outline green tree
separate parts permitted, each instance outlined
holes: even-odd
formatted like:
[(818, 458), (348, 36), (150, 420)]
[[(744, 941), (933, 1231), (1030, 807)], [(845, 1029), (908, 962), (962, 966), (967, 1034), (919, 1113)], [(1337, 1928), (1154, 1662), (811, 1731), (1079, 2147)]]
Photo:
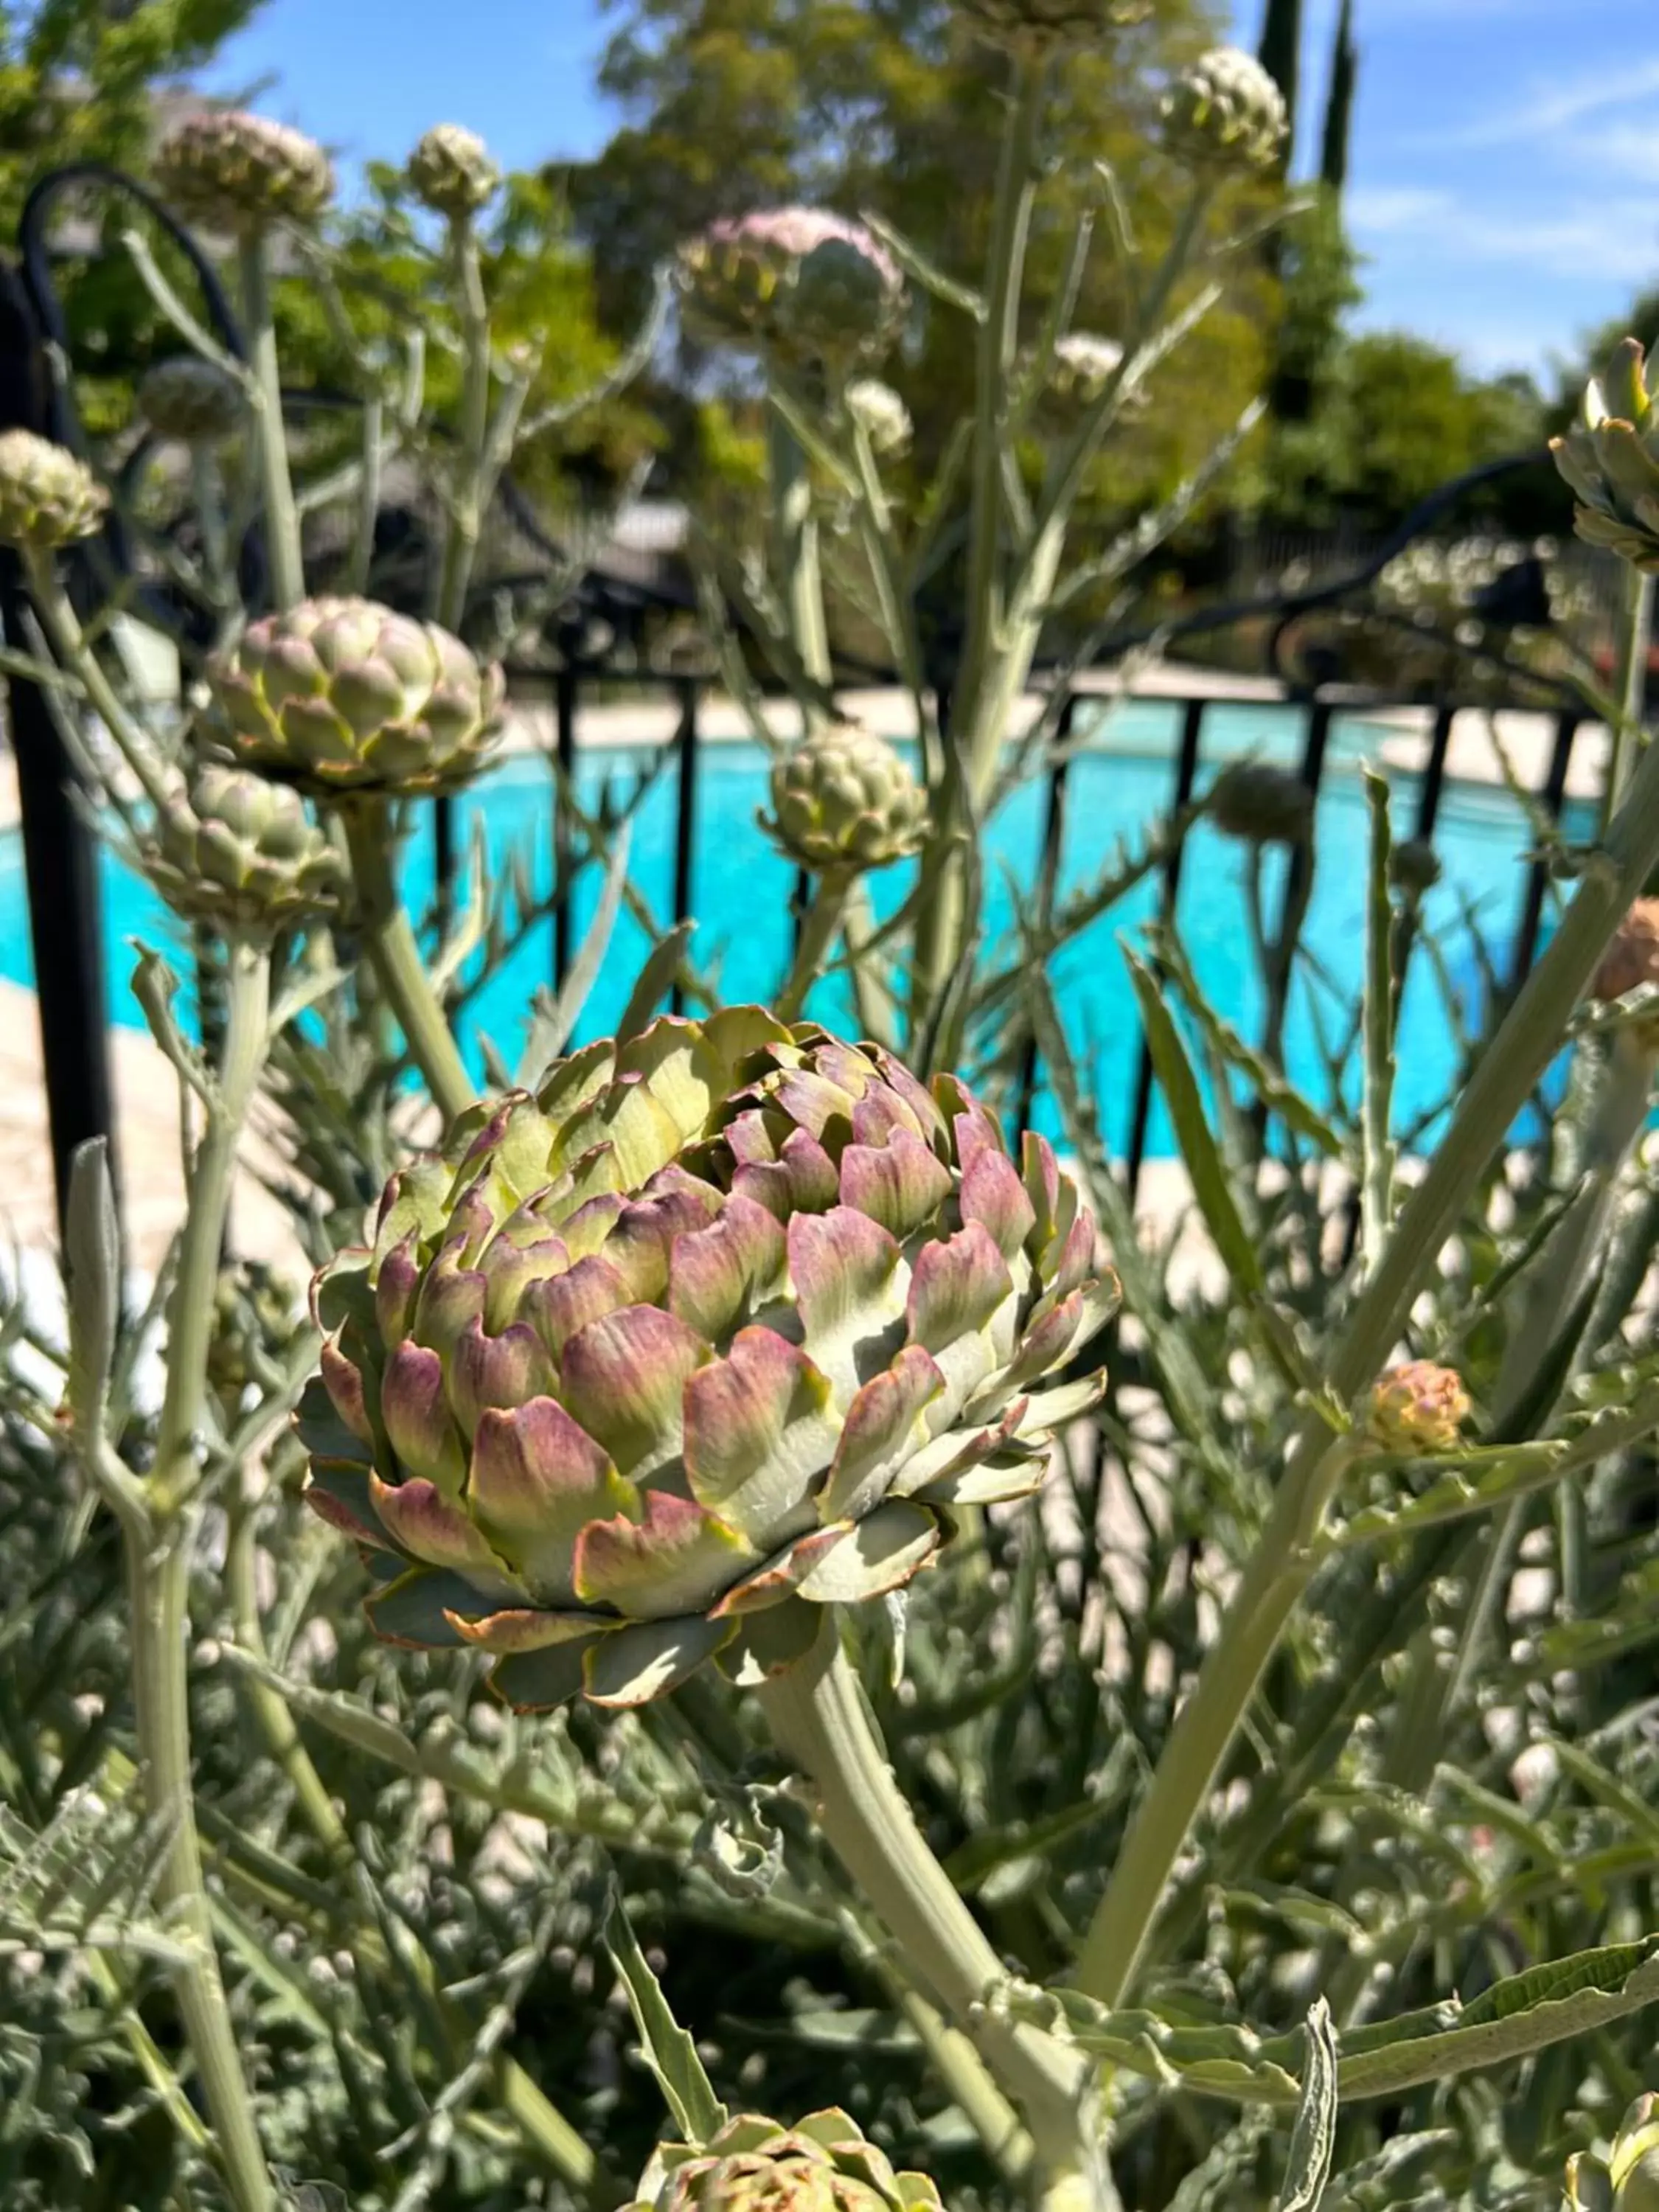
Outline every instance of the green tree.
[(1283, 94), (1290, 124), (1284, 150), (1284, 164), (1287, 170), (1294, 160), (1302, 36), (1302, 0), (1266, 0), (1261, 33), (1258, 43), (1258, 58)]
[(1352, 125), (1359, 58), (1352, 33), (1352, 0), (1342, 0), (1334, 40), (1322, 137), (1320, 176), (1322, 184), (1328, 192), (1340, 197), (1346, 186)]

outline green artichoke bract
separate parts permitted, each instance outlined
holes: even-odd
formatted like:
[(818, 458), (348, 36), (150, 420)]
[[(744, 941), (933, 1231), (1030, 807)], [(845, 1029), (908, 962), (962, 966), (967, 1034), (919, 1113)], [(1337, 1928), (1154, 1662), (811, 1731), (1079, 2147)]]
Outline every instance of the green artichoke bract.
[(24, 428), (0, 431), (0, 544), (46, 550), (92, 534), (99, 529), (108, 505), (108, 495), (84, 463), (73, 453)]
[(1577, 2154), (1567, 2160), (1564, 2196), (1569, 2212), (1659, 2212), (1659, 2099), (1646, 2092), (1634, 2101), (1626, 2113), (1606, 2162), (1589, 2153)]
[(325, 836), (310, 819), (301, 793), (252, 772), (212, 764), (198, 770), (188, 795), (160, 812), (138, 857), (147, 876), (175, 913), (227, 927), (276, 931), (339, 905), (348, 882), (343, 862)]
[(487, 204), (501, 184), (501, 172), (481, 137), (456, 124), (441, 124), (426, 131), (413, 150), (406, 165), (410, 185), (416, 197), (430, 210), (454, 220), (478, 212)]
[(896, 2172), (847, 2113), (833, 2107), (809, 2115), (791, 2130), (762, 2116), (733, 2117), (705, 2146), (672, 2142), (659, 2146), (641, 2181), (641, 2196), (625, 2212), (941, 2212), (941, 2198), (931, 2178), (916, 2172)]
[(252, 623), (234, 651), (208, 671), (223, 742), (243, 763), (319, 796), (338, 798), (357, 793), (419, 793), (454, 787), (478, 771), (496, 741), (504, 685), (499, 665), (483, 669), (468, 648), (445, 629), (361, 599), (322, 597)]
[(907, 298), (902, 270), (890, 254), (865, 227), (820, 210), (792, 205), (717, 222), (680, 249), (676, 272), (683, 315), (694, 337), (771, 352), (793, 362), (819, 366), (841, 374), (887, 350), (899, 332)]
[(1264, 170), (1279, 161), (1290, 130), (1284, 95), (1270, 74), (1255, 58), (1234, 47), (1216, 47), (1202, 55), (1175, 80), (1163, 102), (1164, 143), (1175, 157), (1194, 169)]
[(215, 445), (229, 438), (246, 425), (247, 399), (234, 379), (213, 362), (188, 353), (156, 362), (141, 379), (136, 394), (137, 410), (155, 433), (191, 447)]
[(804, 739), (775, 762), (770, 776), (771, 817), (761, 811), (757, 819), (786, 857), (816, 873), (856, 872), (880, 867), (920, 851), (928, 827), (928, 797), (902, 757), (883, 739), (856, 725), (831, 725)]
[(347, 1533), (404, 1562), (369, 1601), (375, 1628), (390, 1641), (489, 1650), (501, 1695), (520, 1708), (549, 1708), (580, 1692), (603, 1705), (634, 1705), (670, 1690), (714, 1654), (740, 1683), (758, 1681), (806, 1650), (822, 1604), (862, 1600), (901, 1587), (940, 1547), (953, 1504), (1012, 1499), (1040, 1486), (1052, 1429), (1094, 1401), (1100, 1378), (1033, 1389), (1090, 1339), (1110, 1304), (1094, 1271), (1095, 1224), (1042, 1139), (1029, 1135), (1017, 1169), (993, 1119), (952, 1076), (925, 1088), (890, 1054), (740, 1006), (698, 1022), (665, 1017), (623, 1045), (605, 1039), (550, 1066), (536, 1093), (514, 1092), (459, 1117), (442, 1152), (392, 1178), (366, 1248), (339, 1255), (313, 1286), (322, 1366), (300, 1410), (313, 1506)]
[(184, 118), (159, 145), (155, 158), (155, 184), (162, 198), (182, 216), (246, 234), (279, 221), (307, 222), (317, 216), (333, 195), (334, 178), (331, 162), (323, 148), (301, 132), (263, 116), (235, 109), (206, 109)]
[(1581, 422), (1550, 442), (1558, 471), (1576, 495), (1575, 530), (1583, 541), (1612, 551), (1645, 573), (1659, 574), (1659, 410), (1647, 384), (1644, 347), (1633, 337), (1624, 341), (1601, 379), (1592, 379), (1586, 388)]

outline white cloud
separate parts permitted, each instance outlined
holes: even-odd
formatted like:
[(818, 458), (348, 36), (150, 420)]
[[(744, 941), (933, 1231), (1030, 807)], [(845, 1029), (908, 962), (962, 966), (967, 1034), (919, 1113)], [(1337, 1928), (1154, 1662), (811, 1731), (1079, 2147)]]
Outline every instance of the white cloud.
[(1406, 185), (1356, 185), (1350, 189), (1344, 206), (1347, 220), (1355, 234), (1370, 235), (1418, 230), (1455, 210), (1453, 196), (1444, 189)]
[(1434, 144), (1467, 149), (1532, 143), (1557, 137), (1574, 125), (1659, 96), (1659, 53), (1608, 64), (1595, 73), (1562, 83), (1542, 85), (1464, 125), (1437, 134)]

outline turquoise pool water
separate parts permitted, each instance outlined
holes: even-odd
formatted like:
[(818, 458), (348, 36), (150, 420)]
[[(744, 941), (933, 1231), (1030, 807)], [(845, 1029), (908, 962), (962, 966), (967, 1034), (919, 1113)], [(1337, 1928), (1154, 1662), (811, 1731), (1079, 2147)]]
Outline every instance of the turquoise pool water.
[[(699, 751), (693, 911), (700, 919), (693, 951), (727, 1000), (768, 997), (788, 964), (793, 873), (754, 823), (766, 782), (763, 756), (750, 744), (708, 744)], [(1113, 716), (1105, 749), (1080, 755), (1072, 767), (1060, 892), (1092, 881), (1121, 838), (1137, 842), (1169, 805), (1180, 708), (1139, 701)], [(1121, 1150), (1128, 1129), (1139, 1035), (1119, 939), (1155, 913), (1159, 888), (1149, 881), (1066, 949), (1055, 962), (1054, 980), (1075, 1051), (1094, 1073), (1109, 1140)], [(1366, 810), (1356, 762), (1376, 744), (1374, 726), (1337, 721), (1320, 803), (1316, 878), (1304, 938), (1345, 999), (1358, 990), (1363, 963)], [(1436, 840), (1445, 872), (1425, 903), (1431, 927), (1454, 928), (1462, 897), (1473, 901), (1501, 958), (1521, 915), (1529, 831), (1521, 808), (1503, 790), (1449, 784), (1443, 793)], [(1243, 851), (1201, 824), (1187, 847), (1177, 919), (1195, 969), (1218, 1010), (1254, 1038), (1262, 1017), (1246, 929)], [(481, 816), (492, 856), (526, 849), (538, 893), (551, 885), (551, 787), (544, 763), (522, 754), (511, 758), (457, 800), (457, 850), (463, 853)], [(1404, 1128), (1443, 1097), (1455, 1066), (1455, 1042), (1426, 962), (1415, 961), (1402, 1012), (1397, 1117)], [(551, 926), (543, 924), (479, 995), (465, 1024), (465, 1042), (476, 1060), (481, 1030), (515, 1064), (532, 994), (551, 975)], [(104, 878), (113, 1019), (144, 1026), (126, 986), (133, 938), (164, 946), (176, 941), (174, 925), (148, 885), (106, 857)], [(993, 940), (1009, 925), (1008, 877), (1029, 884), (1037, 866), (1046, 794), (1040, 782), (1019, 791), (994, 823), (986, 862), (987, 921)], [(1301, 746), (1301, 718), (1293, 709), (1222, 703), (1207, 713), (1200, 789), (1238, 752), (1291, 761)], [(635, 820), (630, 874), (659, 919), (672, 915), (677, 769), (667, 769)], [(1290, 1074), (1317, 1100), (1329, 1092), (1314, 999), (1331, 1047), (1346, 1035), (1337, 1000), (1301, 982), (1292, 995), (1285, 1041)], [(0, 840), (0, 976), (33, 985), (21, 853), (15, 830)], [(605, 1034), (620, 1012), (647, 946), (638, 924), (622, 915), (580, 1034)], [(596, 811), (606, 785), (625, 795), (651, 750), (593, 748), (579, 756), (582, 803)], [(428, 817), (410, 843), (404, 884), (412, 911), (428, 908), (434, 865)], [(890, 913), (908, 890), (910, 870), (893, 867), (872, 879), (878, 910)], [(1393, 776), (1396, 835), (1409, 835), (1418, 799), (1415, 777)], [(579, 938), (598, 902), (598, 870), (586, 870), (572, 902)], [(1454, 977), (1479, 1008), (1474, 965), (1459, 951)], [(1166, 1123), (1155, 1108), (1149, 1144), (1154, 1157), (1172, 1149)], [(832, 1019), (842, 1012), (831, 989), (813, 1007)], [(1038, 1098), (1038, 1120), (1054, 1127), (1052, 1101)], [(1267, 913), (1277, 912), (1277, 881), (1271, 882)]]

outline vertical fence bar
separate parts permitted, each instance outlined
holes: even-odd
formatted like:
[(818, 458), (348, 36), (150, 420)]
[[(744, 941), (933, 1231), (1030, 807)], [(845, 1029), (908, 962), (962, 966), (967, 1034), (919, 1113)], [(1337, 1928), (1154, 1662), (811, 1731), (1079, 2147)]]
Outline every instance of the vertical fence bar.
[[(1283, 1037), (1303, 918), (1302, 908), (1309, 890), (1315, 842), (1315, 824), (1310, 822), (1307, 838), (1291, 846), (1286, 867), (1279, 927), (1276, 934), (1274, 970), (1268, 981), (1267, 1003), (1261, 1043), (1262, 1055), (1271, 1067), (1278, 1066), (1282, 1060)], [(1334, 710), (1328, 702), (1316, 699), (1310, 705), (1299, 778), (1316, 801), (1321, 787)], [(1265, 1110), (1258, 1100), (1254, 1117), (1259, 1127), (1265, 1121)]]
[(811, 872), (804, 867), (796, 869), (791, 902), (792, 934), (792, 957), (799, 952), (805, 921), (811, 898), (813, 878)]
[(452, 921), (455, 867), (453, 800), (449, 794), (441, 794), (433, 802), (434, 860), (435, 908), (440, 942), (447, 936)]
[[(1127, 1160), (1127, 1188), (1133, 1203), (1144, 1162), (1153, 1086), (1153, 1071), (1151, 1054), (1143, 1034), (1138, 1068)], [(1176, 815), (1191, 803), (1200, 753), (1203, 723), (1206, 702), (1201, 696), (1186, 701), (1171, 813)], [(1164, 862), (1159, 920), (1167, 924), (1174, 922), (1185, 847), (1184, 839), (1176, 842)]]
[[(102, 929), (102, 906), (96, 840), (76, 803), (76, 777), (40, 687), (15, 675), (5, 679), (8, 728), (15, 768), (49, 1131), (59, 1225), (64, 1221), (72, 1154), (81, 1143), (100, 1136), (109, 1141), (112, 1180), (118, 1192)], [(32, 311), (14, 272), (0, 264), (0, 428), (21, 427), (51, 434), (47, 401), (50, 385)], [(13, 649), (27, 650), (27, 595), (16, 556), (0, 554), (0, 629)]]
[[(1076, 693), (1068, 694), (1063, 704), (1052, 743), (1054, 757), (1049, 770), (1040, 866), (1038, 910), (1041, 925), (1046, 927), (1051, 919), (1064, 840), (1067, 784), (1070, 764), (1066, 751), (1072, 737), (1077, 703)], [(1022, 1052), (1013, 1133), (1016, 1144), (1030, 1127), (1037, 1084), (1039, 1057), (1035, 1029), (1027, 1036)]]
[[(1528, 974), (1536, 952), (1550, 866), (1547, 858), (1542, 855), (1531, 865), (1510, 977), (1510, 995), (1518, 990)], [(1552, 755), (1544, 787), (1538, 796), (1553, 822), (1559, 823), (1563, 808), (1572, 750), (1581, 718), (1569, 708), (1557, 717)]]
[(563, 985), (574, 955), (570, 879), (574, 841), (568, 793), (574, 792), (575, 767), (575, 718), (578, 680), (574, 669), (566, 665), (559, 670), (556, 680), (556, 757), (559, 772), (554, 799), (553, 834), (553, 978), (556, 989)]
[[(696, 678), (684, 677), (676, 684), (681, 701), (681, 718), (676, 742), (678, 753), (678, 779), (674, 886), (674, 920), (677, 924), (690, 918), (693, 911), (698, 735), (697, 714), (699, 686)], [(684, 993), (677, 981), (672, 991), (670, 1006), (675, 1013), (684, 1012)]]
[(1444, 780), (1446, 759), (1456, 709), (1454, 702), (1444, 699), (1437, 708), (1414, 822), (1413, 838), (1426, 842), (1433, 837)]

